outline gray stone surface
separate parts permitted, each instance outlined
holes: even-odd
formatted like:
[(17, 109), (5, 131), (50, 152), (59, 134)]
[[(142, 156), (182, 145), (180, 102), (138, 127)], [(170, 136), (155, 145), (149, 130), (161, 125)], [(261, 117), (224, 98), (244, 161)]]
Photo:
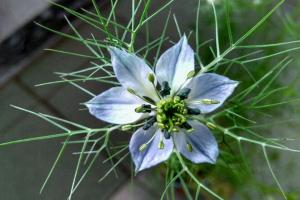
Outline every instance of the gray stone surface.
[(24, 1), (16, 0), (1, 0), (0, 5), (0, 42), (6, 37), (8, 36), (25, 23), (39, 13), (48, 6), (48, 1), (46, 0), (28, 0)]
[[(61, 147), (61, 143), (65, 140), (62, 138), (60, 139), (55, 139), (14, 145), (1, 147), (0, 155), (1, 159), (0, 169), (1, 173), (0, 189), (1, 199), (15, 200), (50, 199), (48, 200), (59, 199), (65, 199), (70, 189), (78, 157), (79, 156), (71, 153), (80, 151), (81, 145), (69, 145), (66, 149), (65, 153), (53, 174), (43, 194), (39, 194), (39, 190), (49, 171)], [(73, 199), (77, 200), (88, 199), (106, 199), (126, 180), (126, 176), (119, 173), (119, 178), (116, 178), (112, 175), (107, 177), (101, 184), (97, 182), (110, 168), (109, 163), (103, 164), (100, 157), (91, 171), (76, 192)], [(40, 136), (63, 132), (45, 122), (34, 117), (27, 115), (20, 124), (11, 129), (7, 134), (0, 137), (1, 142)], [(35, 110), (41, 112), (50, 113), (45, 108), (39, 106)]]
[(19, 120), (23, 118), (25, 115), (25, 113), (20, 112), (10, 106), (12, 104), (18, 106), (23, 106), (28, 108), (34, 105), (34, 99), (28, 95), (25, 91), (20, 88), (15, 81), (12, 81), (7, 87), (3, 88), (0, 92), (0, 108), (1, 112), (0, 117), (0, 131), (2, 135), (6, 133), (3, 131), (5, 131), (13, 126), (17, 123), (21, 123)]
[[(47, 51), (45, 50), (43, 55), (38, 59), (34, 61), (30, 64), (30, 67), (26, 69), (20, 77), (22, 81), (38, 94), (40, 97), (46, 98), (50, 96), (59, 90), (57, 89), (67, 85), (63, 83), (43, 86), (37, 87), (35, 85), (43, 83), (55, 81), (61, 79), (54, 72), (61, 72), (66, 73), (74, 71), (82, 67), (88, 66), (91, 59), (87, 59), (87, 58), (69, 55), (53, 52)], [(49, 48), (57, 49), (57, 50), (74, 52), (83, 54), (88, 55), (92, 55), (85, 46), (76, 41), (65, 39), (62, 38), (55, 46)], [(83, 36), (89, 35), (94, 30), (88, 26), (83, 26), (79, 26), (80, 32)]]

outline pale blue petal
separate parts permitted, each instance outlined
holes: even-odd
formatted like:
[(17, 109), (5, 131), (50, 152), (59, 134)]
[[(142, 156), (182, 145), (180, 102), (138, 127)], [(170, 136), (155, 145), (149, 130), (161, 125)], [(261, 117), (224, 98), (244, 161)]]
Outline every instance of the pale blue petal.
[[(176, 148), (184, 157), (188, 159), (194, 163), (209, 163), (213, 164), (216, 162), (219, 152), (218, 145), (215, 139), (215, 138), (207, 127), (199, 122), (195, 121), (189, 121), (189, 123), (194, 129), (194, 131), (190, 133), (186, 133), (182, 131), (178, 133), (174, 133), (174, 141)], [(187, 144), (193, 145), (192, 146), (192, 151), (189, 151)]]
[(117, 124), (125, 124), (132, 123), (146, 116), (143, 115), (143, 114), (135, 112), (135, 109), (145, 103), (144, 101), (128, 92), (127, 90), (121, 87), (115, 87), (106, 91), (95, 97), (85, 104), (88, 108), (90, 113), (99, 119), (110, 123)]
[[(129, 147), (131, 154), (133, 160), (135, 165), (135, 171), (138, 172), (156, 165), (168, 159), (172, 153), (174, 145), (171, 139), (165, 139), (162, 132), (155, 126), (152, 126), (151, 128), (145, 131), (143, 128), (138, 129), (133, 135), (130, 141)], [(140, 146), (148, 142), (154, 136), (153, 140), (148, 144), (146, 148), (142, 151), (139, 150)], [(164, 144), (164, 148), (162, 149), (159, 148), (159, 143), (161, 140), (161, 138)]]
[(153, 84), (147, 80), (148, 74), (155, 74), (150, 67), (146, 64), (144, 60), (138, 57), (134, 54), (127, 53), (127, 52), (114, 47), (109, 47), (109, 51), (111, 55), (112, 65), (117, 78), (124, 88), (130, 88), (134, 90), (141, 96), (146, 96), (151, 98), (154, 100), (158, 100)]
[(157, 78), (160, 83), (167, 81), (172, 89), (172, 93), (177, 92), (180, 87), (184, 84), (187, 79), (188, 73), (194, 70), (194, 52), (188, 44), (186, 36), (183, 36), (178, 43), (169, 49), (160, 57), (158, 61), (155, 69)]
[[(224, 76), (219, 75), (212, 73), (205, 73), (195, 77), (188, 83), (186, 87), (191, 89), (188, 100), (187, 100), (189, 107), (196, 108), (200, 109), (201, 113), (207, 113), (211, 112), (220, 107), (233, 92), (237, 86), (239, 82), (231, 80)], [(221, 103), (216, 104), (206, 105), (198, 102), (203, 99), (207, 99), (216, 100)]]

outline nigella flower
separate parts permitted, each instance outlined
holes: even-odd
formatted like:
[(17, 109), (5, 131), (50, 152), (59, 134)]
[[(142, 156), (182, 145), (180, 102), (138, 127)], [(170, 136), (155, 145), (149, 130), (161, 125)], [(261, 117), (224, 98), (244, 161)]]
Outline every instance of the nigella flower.
[(212, 112), (222, 105), (227, 98), (231, 95), (238, 83), (227, 78), (213, 73), (204, 73), (194, 76), (194, 52), (187, 42), (187, 38), (184, 35), (178, 43), (166, 51), (159, 59), (153, 71), (144, 60), (132, 54), (114, 47), (109, 48), (112, 60), (112, 64), (116, 77), (122, 86), (112, 88), (95, 97), (86, 104), (91, 114), (104, 121), (115, 124), (131, 124), (140, 121), (144, 121), (144, 126), (138, 129), (133, 135), (130, 141), (129, 147), (137, 172), (155, 165), (167, 160), (174, 150), (178, 151), (186, 158), (195, 163), (215, 163), (219, 152), (217, 143), (214, 137), (208, 128), (201, 123), (193, 119), (193, 116), (206, 114)]

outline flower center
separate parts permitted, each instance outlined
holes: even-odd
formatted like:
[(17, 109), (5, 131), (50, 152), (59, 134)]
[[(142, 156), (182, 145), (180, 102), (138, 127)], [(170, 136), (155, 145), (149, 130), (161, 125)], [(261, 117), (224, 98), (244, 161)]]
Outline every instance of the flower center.
[(164, 99), (163, 99), (157, 103), (157, 113), (156, 118), (158, 125), (159, 128), (164, 131), (171, 132), (178, 132), (179, 130), (178, 128), (183, 126), (183, 125), (187, 123), (187, 116), (188, 112), (187, 108), (186, 103), (177, 96), (173, 97), (171, 97)]

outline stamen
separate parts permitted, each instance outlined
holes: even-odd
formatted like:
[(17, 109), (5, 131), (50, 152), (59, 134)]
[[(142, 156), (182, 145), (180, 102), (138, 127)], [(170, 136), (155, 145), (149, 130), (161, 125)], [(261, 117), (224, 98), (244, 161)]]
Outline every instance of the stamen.
[(214, 129), (216, 128), (216, 125), (210, 122), (208, 122), (206, 123), (207, 127), (208, 127), (213, 130)]
[(161, 98), (161, 97), (158, 91), (157, 87), (155, 83), (155, 75), (153, 73), (149, 73), (147, 77), (148, 81), (152, 83), (152, 87), (153, 86), (156, 93), (159, 98), (160, 100)]
[(152, 125), (156, 122), (156, 118), (157, 117), (153, 116), (149, 118), (146, 122), (143, 127), (143, 130), (147, 130), (152, 126), (154, 126)]
[(163, 130), (164, 128), (165, 130), (165, 125), (163, 123), (159, 123), (157, 124), (159, 128)]
[(188, 151), (191, 152), (193, 151), (193, 146), (189, 143), (187, 143), (187, 147), (186, 145)]
[(181, 100), (187, 99), (189, 94), (191, 91), (191, 89), (189, 88), (185, 88), (181, 89), (178, 93), (177, 96), (180, 97)]
[(135, 112), (140, 113), (150, 113), (152, 111), (151, 106), (151, 105), (144, 104), (140, 106), (135, 109)]
[(134, 90), (131, 88), (127, 88), (127, 91), (132, 94), (149, 103), (153, 105), (157, 104), (156, 103), (155, 101), (150, 98), (146, 96), (141, 96), (136, 93), (135, 90)]
[(149, 103), (153, 105), (157, 104), (156, 103), (154, 100), (149, 97), (145, 96), (141, 97), (144, 98), (142, 99)]
[[(170, 138), (171, 134), (175, 132), (179, 132), (179, 128), (182, 124), (186, 123), (187, 119), (186, 115), (188, 113), (186, 105), (184, 101), (179, 98), (181, 97), (176, 96), (160, 100), (157, 104), (156, 110), (157, 112), (156, 118), (158, 126), (164, 133), (165, 138), (168, 139)], [(188, 127), (189, 131), (192, 131), (191, 127)]]
[(187, 107), (187, 113), (191, 115), (197, 115), (201, 114), (201, 113), (200, 109), (196, 108), (193, 108)]
[(134, 127), (131, 125), (123, 125), (121, 128), (122, 131), (128, 131), (132, 129)]
[(183, 123), (180, 127), (185, 128), (183, 129), (187, 129), (185, 130), (189, 133), (193, 131), (194, 130), (193, 127), (188, 123), (187, 122)]
[(221, 101), (210, 99), (202, 99), (202, 101), (201, 99), (199, 103), (210, 105), (213, 104), (219, 104), (220, 102)]
[(132, 88), (127, 88), (127, 91), (130, 93), (134, 95), (136, 95), (135, 89), (134, 91)]
[(169, 88), (169, 83), (165, 81), (163, 82), (162, 83), (162, 90), (160, 92), (161, 96), (164, 96), (162, 97), (169, 95), (171, 90), (170, 86)]
[(187, 79), (190, 79), (194, 77), (195, 75), (195, 71), (193, 70), (191, 71), (187, 74)]
[(154, 84), (155, 78), (154, 74), (151, 73), (147, 75), (149, 76), (147, 77), (149, 81), (153, 84)]
[(165, 145), (162, 139), (161, 139), (158, 146), (159, 149), (164, 149)]
[(139, 147), (139, 151), (141, 152), (145, 150), (147, 148), (147, 144), (145, 143), (143, 144)]
[(170, 132), (169, 132), (166, 130), (164, 130), (164, 135), (165, 139), (170, 139), (171, 135)]
[(139, 148), (139, 152), (140, 150), (141, 152), (145, 150), (146, 149), (148, 144), (153, 141), (156, 135), (157, 134), (153, 134), (153, 136), (149, 139), (150, 140), (140, 146)]
[(172, 132), (179, 132), (179, 129), (175, 127), (172, 129)]

